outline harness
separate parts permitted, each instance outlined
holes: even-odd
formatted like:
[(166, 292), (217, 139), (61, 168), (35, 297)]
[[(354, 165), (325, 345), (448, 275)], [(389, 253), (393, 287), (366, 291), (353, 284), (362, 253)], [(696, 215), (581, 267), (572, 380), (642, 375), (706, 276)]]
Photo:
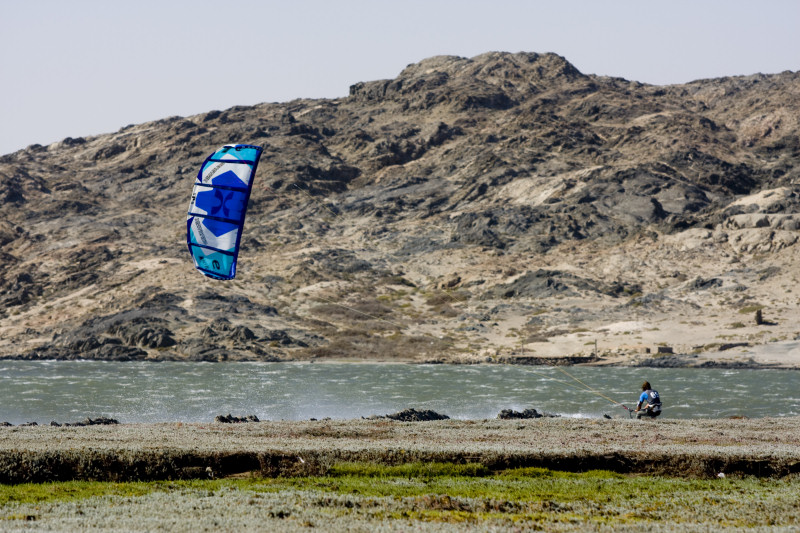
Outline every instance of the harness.
[(661, 412), (661, 402), (660, 397), (658, 392), (654, 390), (648, 390), (644, 392), (646, 392), (648, 397), (647, 400), (647, 405), (646, 410), (654, 412)]

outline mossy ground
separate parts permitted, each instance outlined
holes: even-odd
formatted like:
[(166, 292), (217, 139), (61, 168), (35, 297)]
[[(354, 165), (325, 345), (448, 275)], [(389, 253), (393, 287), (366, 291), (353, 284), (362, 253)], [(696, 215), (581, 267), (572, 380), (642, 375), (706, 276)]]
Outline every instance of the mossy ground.
[[(335, 517), (340, 525), (352, 519), (354, 524), (375, 523), (458, 524), (500, 529), (519, 527), (566, 529), (648, 526), (682, 529), (767, 526), (800, 527), (800, 512), (795, 503), (800, 500), (800, 478), (795, 476), (778, 479), (751, 478), (695, 479), (626, 475), (603, 471), (569, 473), (537, 468), (523, 468), (493, 472), (479, 464), (415, 463), (393, 466), (351, 463), (334, 465), (322, 476), (265, 478), (247, 477), (207, 480), (136, 482), (120, 483), (81, 481), (34, 484), (0, 485), (0, 526), (20, 521), (46, 520), (64, 506), (92, 507), (99, 498), (118, 510), (157, 495), (177, 496), (180, 500), (232, 498), (241, 509), (239, 516), (251, 513), (299, 526)], [(202, 512), (204, 505), (194, 506), (192, 513)], [(110, 527), (114, 524), (94, 523), (98, 527)]]

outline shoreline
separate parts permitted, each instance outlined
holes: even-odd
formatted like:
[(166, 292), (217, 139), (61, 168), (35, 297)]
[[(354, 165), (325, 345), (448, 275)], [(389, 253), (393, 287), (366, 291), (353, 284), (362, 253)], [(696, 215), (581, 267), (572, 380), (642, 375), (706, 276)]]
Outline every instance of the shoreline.
[(613, 419), (566, 419), (562, 418), (462, 420), (405, 422), (383, 419), (296, 421), (272, 421), (232, 424), (175, 423), (99, 425), (80, 427), (20, 426), (0, 427), (0, 483), (94, 480), (121, 481), (169, 479), (204, 479), (237, 476), (271, 477), (289, 475), (317, 475), (337, 463), (354, 462), (394, 465), (417, 462), (479, 463), (492, 470), (516, 467), (537, 467), (576, 472), (599, 469), (622, 473), (706, 478), (720, 475), (779, 477), (800, 474), (800, 417), (749, 419), (641, 420)]
[(671, 353), (661, 355), (649, 354), (645, 356), (592, 356), (578, 355), (556, 356), (539, 356), (511, 355), (491, 360), (477, 360), (451, 356), (434, 359), (394, 358), (389, 360), (362, 358), (333, 358), (297, 359), (287, 358), (276, 360), (247, 359), (214, 361), (197, 361), (178, 358), (115, 359), (103, 360), (75, 357), (49, 358), (34, 358), (22, 356), (0, 356), (0, 361), (48, 362), (74, 361), (144, 362), (155, 364), (165, 362), (192, 363), (259, 363), (316, 364), (436, 365), (535, 366), (596, 366), (626, 368), (685, 368), (698, 369), (785, 370), (800, 370), (800, 357), (793, 357), (782, 360), (768, 359), (748, 354), (747, 358), (739, 357), (720, 357), (716, 354), (694, 354)]

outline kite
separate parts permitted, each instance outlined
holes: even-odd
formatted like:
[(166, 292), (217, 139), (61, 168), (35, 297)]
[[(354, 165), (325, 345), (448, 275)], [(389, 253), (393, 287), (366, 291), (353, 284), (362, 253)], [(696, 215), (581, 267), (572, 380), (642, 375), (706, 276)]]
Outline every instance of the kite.
[(195, 181), (187, 218), (187, 244), (196, 269), (208, 277), (219, 280), (233, 279), (236, 273), (237, 259), (247, 206), (257, 165), (263, 149), (258, 146), (236, 144), (224, 146), (208, 157), (203, 164)]

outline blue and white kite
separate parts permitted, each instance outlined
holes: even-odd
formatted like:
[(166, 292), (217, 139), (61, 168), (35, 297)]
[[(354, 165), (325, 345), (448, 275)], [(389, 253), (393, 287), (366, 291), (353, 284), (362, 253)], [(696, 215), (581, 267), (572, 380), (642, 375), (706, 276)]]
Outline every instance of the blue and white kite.
[(213, 279), (226, 280), (235, 278), (237, 260), (246, 211), (256, 169), (262, 150), (258, 145), (226, 145), (208, 157), (202, 165), (195, 182), (187, 219), (187, 243), (196, 268), (205, 275)]

